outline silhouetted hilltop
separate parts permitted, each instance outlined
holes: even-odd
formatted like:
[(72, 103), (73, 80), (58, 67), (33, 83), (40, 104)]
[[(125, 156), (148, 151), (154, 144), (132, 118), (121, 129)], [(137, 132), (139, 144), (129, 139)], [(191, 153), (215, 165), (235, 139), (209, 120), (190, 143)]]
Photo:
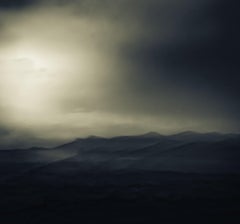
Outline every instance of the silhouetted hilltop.
[(240, 138), (238, 134), (203, 133), (189, 132), (185, 132), (173, 135), (164, 135), (154, 132), (150, 132), (142, 135), (128, 136), (121, 136), (109, 138), (105, 138), (97, 136), (90, 136), (86, 138), (78, 138), (73, 141), (54, 148), (42, 148), (36, 147), (23, 150), (4, 150), (0, 151), (0, 164), (3, 168), (8, 166), (5, 176), (10, 174), (19, 173), (45, 166), (52, 163), (57, 165), (59, 170), (68, 170), (69, 164), (73, 164), (71, 172), (82, 170), (136, 170), (167, 171), (181, 172), (214, 173), (240, 173)]
[[(119, 217), (122, 217), (122, 210), (126, 210), (127, 217), (135, 207), (136, 211), (135, 217), (139, 216), (138, 206), (143, 208), (142, 213), (148, 212), (148, 219), (154, 209), (159, 219), (159, 211), (163, 211), (161, 217), (166, 214), (166, 221), (171, 216), (170, 212), (174, 207), (174, 214), (185, 214), (187, 210), (191, 215), (193, 205), (197, 207), (196, 212), (201, 218), (203, 209), (206, 216), (215, 217), (216, 214), (221, 215), (223, 211), (227, 212), (231, 209), (238, 212), (239, 204), (234, 204), (233, 199), (238, 203), (240, 198), (239, 190), (240, 162), (240, 136), (233, 134), (203, 133), (187, 132), (166, 136), (153, 132), (141, 135), (129, 136), (122, 136), (107, 138), (96, 136), (91, 136), (84, 138), (78, 138), (73, 141), (54, 148), (43, 148), (35, 147), (23, 150), (0, 150), (0, 184), (1, 188), (0, 215), (7, 214), (24, 214), (24, 218), (30, 214), (37, 219), (43, 214), (53, 218), (51, 223), (56, 223), (56, 217), (65, 217), (64, 223), (68, 223), (68, 218), (83, 211), (78, 221), (84, 216), (86, 207), (88, 206), (90, 216), (86, 218), (88, 220), (94, 214), (100, 214), (109, 213), (113, 206), (117, 206), (119, 213)], [(65, 216), (66, 210), (70, 212), (70, 216)], [(115, 219), (115, 210), (110, 224)], [(39, 210), (39, 215), (35, 216)], [(209, 216), (209, 211), (213, 212)], [(177, 223), (177, 219), (172, 223)]]

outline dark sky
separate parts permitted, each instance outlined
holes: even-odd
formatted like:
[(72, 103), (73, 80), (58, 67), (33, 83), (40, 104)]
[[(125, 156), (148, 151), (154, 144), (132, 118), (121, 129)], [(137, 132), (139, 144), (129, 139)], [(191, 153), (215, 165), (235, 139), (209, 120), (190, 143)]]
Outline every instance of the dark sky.
[(239, 52), (240, 48), (239, 9), (240, 1), (214, 0), (70, 0), (37, 1), (25, 0), (7, 1), (0, 0), (0, 61), (2, 69), (0, 76), (1, 93), (0, 102), (0, 122), (1, 128), (0, 135), (4, 142), (20, 141), (19, 146), (27, 139), (34, 139), (35, 143), (53, 142), (91, 134), (96, 134), (108, 136), (123, 134), (136, 134), (148, 131), (156, 131), (167, 133), (189, 130), (202, 131), (239, 132), (240, 128)]

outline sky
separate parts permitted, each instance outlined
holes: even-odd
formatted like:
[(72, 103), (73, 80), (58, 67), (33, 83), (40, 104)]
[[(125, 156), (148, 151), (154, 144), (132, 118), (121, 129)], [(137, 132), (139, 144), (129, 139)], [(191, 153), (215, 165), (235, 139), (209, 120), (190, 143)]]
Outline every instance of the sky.
[(133, 134), (155, 131), (166, 134), (190, 130), (202, 132), (240, 132), (239, 52), (240, 48), (239, 11), (240, 2), (231, 0), (74, 0), (0, 0), (0, 139), (2, 147), (28, 147), (34, 145), (55, 145), (71, 139), (93, 135), (109, 136)]

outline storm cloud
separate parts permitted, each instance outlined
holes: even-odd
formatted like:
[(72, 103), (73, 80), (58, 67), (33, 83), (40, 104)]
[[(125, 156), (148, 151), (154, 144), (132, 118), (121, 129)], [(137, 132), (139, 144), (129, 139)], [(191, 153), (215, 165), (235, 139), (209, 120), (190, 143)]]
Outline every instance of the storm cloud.
[[(39, 139), (37, 143), (55, 142), (93, 134), (107, 136), (127, 134), (136, 134), (149, 131), (168, 133), (189, 130), (202, 131), (239, 132), (240, 119), (239, 65), (240, 33), (238, 26), (240, 20), (238, 10), (239, 5), (238, 1), (212, 0), (151, 0), (147, 1), (139, 0), (110, 0), (96, 1), (92, 0), (46, 1), (0, 1), (0, 109), (0, 125), (6, 130), (10, 130), (21, 139)], [(1, 136), (6, 132), (0, 130)]]

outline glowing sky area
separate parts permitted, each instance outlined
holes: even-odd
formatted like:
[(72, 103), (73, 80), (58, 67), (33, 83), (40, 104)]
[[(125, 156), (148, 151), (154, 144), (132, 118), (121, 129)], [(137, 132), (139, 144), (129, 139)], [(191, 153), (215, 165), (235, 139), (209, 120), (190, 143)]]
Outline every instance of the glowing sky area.
[[(146, 1), (122, 0), (97, 2), (88, 0), (66, 1), (30, 1), (22, 4), (0, 5), (0, 140), (6, 145), (17, 141), (16, 145), (50, 144), (87, 135), (98, 135), (107, 136), (143, 133), (149, 131), (168, 133), (189, 130), (202, 131), (239, 132), (239, 119), (240, 109), (238, 99), (240, 95), (237, 84), (239, 80), (235, 57), (239, 47), (237, 39), (239, 33), (235, 33), (236, 39), (232, 39), (227, 35), (229, 24), (234, 26), (232, 15), (228, 18), (228, 8), (233, 6), (223, 4), (215, 14), (212, 10), (217, 1), (184, 0), (178, 1), (154, 0)], [(221, 23), (224, 12), (227, 19), (226, 23)]]
[[(37, 132), (37, 135), (43, 135), (43, 138), (47, 137), (59, 138), (72, 137), (90, 134), (90, 132), (95, 132), (94, 126), (99, 133), (99, 124), (104, 125), (108, 123), (115, 123), (121, 122), (121, 118), (105, 112), (97, 111), (97, 108), (87, 108), (92, 106), (95, 107), (95, 102), (99, 96), (103, 100), (103, 96), (111, 84), (106, 82), (110, 82), (118, 72), (114, 71), (116, 64), (111, 44), (107, 39), (110, 34), (117, 42), (121, 33), (115, 35), (111, 24), (104, 19), (96, 21), (91, 21), (91, 18), (83, 18), (74, 16), (71, 8), (49, 8), (41, 7), (37, 9), (30, 9), (26, 14), (22, 12), (7, 15), (9, 25), (5, 32), (17, 37), (13, 41), (2, 43), (0, 52), (1, 74), (0, 78), (1, 84), (1, 91), (2, 122), (4, 125), (6, 117), (6, 126), (16, 129), (22, 129), (27, 132)], [(46, 133), (44, 129), (51, 130)], [(103, 31), (101, 26), (106, 26)], [(44, 19), (40, 19), (44, 13)], [(97, 36), (92, 39), (92, 35)]]
[(39, 49), (33, 47), (28, 49), (24, 46), (20, 46), (19, 49), (11, 49), (6, 52), (7, 58), (5, 55), (5, 59), (2, 59), (2, 78), (4, 85), (1, 90), (3, 95), (5, 95), (4, 100), (7, 105), (9, 105), (16, 114), (20, 114), (20, 116), (27, 115), (32, 112), (35, 113), (40, 110), (46, 108), (47, 99), (49, 94), (49, 90), (47, 86), (51, 84), (54, 74), (59, 71), (60, 67), (56, 64), (47, 51), (43, 52)]

